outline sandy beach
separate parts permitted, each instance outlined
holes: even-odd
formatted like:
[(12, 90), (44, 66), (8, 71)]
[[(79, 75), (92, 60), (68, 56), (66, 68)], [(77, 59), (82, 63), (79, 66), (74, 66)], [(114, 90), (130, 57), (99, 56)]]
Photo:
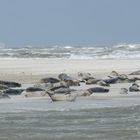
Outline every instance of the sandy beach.
[(96, 76), (102, 76), (108, 74), (112, 71), (114, 70), (119, 72), (120, 73), (124, 73), (128, 74), (131, 72), (138, 70), (140, 70), (140, 60), (93, 60), (80, 60), (60, 59), (14, 59), (8, 60), (0, 60), (0, 71), (1, 79), (5, 80), (6, 79), (20, 81), (22, 82), (27, 81), (31, 82), (35, 80), (35, 82), (38, 78), (49, 75), (56, 75), (62, 73), (66, 73), (72, 75), (74, 75), (78, 73), (79, 72), (87, 72), (91, 73)]
[[(53, 76), (53, 77), (57, 77), (59, 73), (66, 73), (71, 76), (76, 77), (78, 72), (88, 72), (92, 74), (95, 78), (102, 78), (109, 75), (111, 71), (115, 70), (119, 73), (124, 74), (128, 74), (132, 72), (140, 69), (140, 60), (80, 60), (60, 59), (13, 59), (11, 60), (0, 60), (0, 72), (1, 80), (15, 81), (25, 85), (27, 84), (28, 85), (38, 83), (41, 78)], [(119, 92), (120, 88), (126, 87), (127, 88), (132, 84), (130, 83), (117, 83), (119, 84), (114, 84), (109, 87), (110, 91), (109, 93), (105, 94), (94, 94), (93, 96), (119, 96), (123, 96), (125, 95), (120, 95)], [(96, 86), (96, 85), (85, 85), (78, 87), (74, 87), (77, 89), (85, 89)], [(139, 95), (139, 93), (135, 93), (126, 95), (124, 96), (130, 96)]]

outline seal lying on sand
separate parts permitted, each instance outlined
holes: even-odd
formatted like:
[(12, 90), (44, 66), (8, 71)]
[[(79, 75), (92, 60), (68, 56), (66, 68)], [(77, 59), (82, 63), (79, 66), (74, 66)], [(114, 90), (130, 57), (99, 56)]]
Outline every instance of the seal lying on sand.
[(25, 90), (23, 89), (13, 89), (9, 88), (11, 89), (4, 90), (4, 93), (8, 95), (19, 95)]
[(128, 75), (140, 75), (140, 70), (133, 72)]
[(129, 91), (132, 92), (139, 92), (140, 90), (139, 89), (139, 85), (135, 83), (133, 83), (132, 86), (129, 87)]
[(69, 76), (65, 73), (62, 73), (58, 75), (58, 78), (62, 81), (74, 80), (73, 79), (73, 78)]
[(57, 79), (52, 77), (45, 77), (47, 78), (43, 78), (39, 81), (42, 83), (56, 83), (61, 81)]
[(58, 75), (58, 77), (60, 80), (65, 82), (69, 88), (70, 85), (71, 86), (80, 86), (80, 84), (78, 80), (73, 78), (68, 75), (64, 73), (62, 73)]
[(78, 96), (76, 97), (86, 96), (90, 96), (92, 94), (87, 90), (77, 90), (70, 93), (72, 94), (76, 94)]
[(112, 77), (118, 77), (119, 75), (119, 73), (115, 71), (112, 71), (109, 76)]
[(10, 87), (21, 87), (21, 84), (16, 82), (10, 81), (2, 81), (1, 79), (0, 84), (3, 85)]
[(134, 78), (129, 78), (125, 75), (120, 75), (122, 76), (114, 77), (110, 77), (110, 76), (107, 78), (102, 80), (105, 82), (109, 84), (122, 83), (131, 83), (137, 81), (135, 80), (139, 80), (139, 78), (133, 77)]
[(90, 79), (94, 79), (94, 78), (90, 73), (78, 72), (78, 77), (81, 82), (84, 82), (89, 80)]
[(101, 81), (99, 79), (91, 78), (89, 79), (85, 82), (87, 85), (93, 84), (97, 84), (97, 82)]
[(46, 93), (44, 89), (34, 87), (30, 87), (28, 88), (24, 91), (23, 91), (21, 95), (25, 97), (41, 97), (46, 95)]
[(109, 89), (106, 89), (102, 87), (92, 87), (94, 88), (89, 88), (88, 90), (91, 94), (94, 93), (105, 93), (109, 92)]
[(51, 94), (49, 91), (45, 92), (49, 95), (52, 101), (75, 101), (75, 100), (77, 96), (76, 94)]
[(110, 85), (111, 84), (104, 82), (106, 81), (101, 80), (96, 83), (101, 86), (105, 86), (109, 87)]
[(129, 77), (125, 74), (119, 74), (118, 72), (114, 71), (112, 71), (108, 77), (112, 78), (119, 77), (121, 79), (125, 79)]
[(103, 79), (104, 82), (108, 84), (115, 84), (117, 82), (118, 78), (119, 77), (114, 77), (116, 78), (111, 78)]
[(70, 94), (70, 92), (75, 91), (74, 89), (66, 88), (60, 88), (55, 90), (54, 89), (54, 93), (63, 94)]
[(52, 88), (54, 84), (52, 83), (38, 83), (34, 85), (35, 88), (48, 89)]

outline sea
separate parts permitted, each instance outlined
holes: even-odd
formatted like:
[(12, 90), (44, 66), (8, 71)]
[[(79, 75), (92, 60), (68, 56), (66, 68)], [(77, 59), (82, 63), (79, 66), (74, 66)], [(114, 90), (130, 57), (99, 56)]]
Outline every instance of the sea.
[[(46, 98), (42, 99), (20, 99), (0, 100), (0, 140), (140, 140), (140, 98), (135, 96), (128, 96), (126, 97), (119, 97), (99, 99), (90, 98), (86, 97), (82, 98), (77, 98), (76, 102), (67, 102), (63, 101), (59, 102), (53, 102), (49, 99)], [(5, 59), (71, 59), (140, 59), (140, 44), (118, 44), (120, 45), (108, 46), (62, 46), (40, 47), (35, 47), (29, 46), (17, 48), (1, 47), (0, 50), (0, 60)]]
[(67, 102), (63, 101), (59, 102), (53, 102), (49, 99), (12, 99), (8, 101), (6, 100), (1, 100), (0, 105), (0, 140), (140, 140), (140, 99), (137, 97), (127, 97), (123, 98), (115, 97), (117, 98), (99, 99), (90, 98), (83, 97), (85, 98), (79, 98), (74, 102)]
[(50, 59), (48, 58), (55, 59), (97, 59), (140, 59), (140, 44), (117, 44), (119, 45), (114, 45), (108, 46), (110, 45), (98, 46), (57, 46), (59, 45), (53, 46), (41, 46), (37, 47), (28, 45), (24, 47), (8, 47), (0, 46), (0, 59), (20, 59), (18, 58), (25, 59), (30, 59), (28, 58), (35, 59)]

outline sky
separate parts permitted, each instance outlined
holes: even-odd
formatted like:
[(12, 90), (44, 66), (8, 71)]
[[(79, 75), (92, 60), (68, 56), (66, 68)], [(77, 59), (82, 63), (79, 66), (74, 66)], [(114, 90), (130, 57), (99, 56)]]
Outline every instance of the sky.
[(43, 45), (95, 45), (115, 44), (124, 43), (140, 43), (140, 0), (0, 0), (0, 42), (4, 43), (9, 46), (15, 46), (32, 45), (36, 46)]

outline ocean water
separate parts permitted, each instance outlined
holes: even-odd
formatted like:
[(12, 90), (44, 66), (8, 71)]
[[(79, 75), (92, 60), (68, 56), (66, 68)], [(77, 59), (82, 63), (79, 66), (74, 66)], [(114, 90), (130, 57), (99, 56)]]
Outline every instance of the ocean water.
[(0, 50), (0, 59), (10, 59), (23, 58), (21, 59), (28, 58), (32, 58), (36, 59), (49, 58), (76, 59), (140, 59), (140, 44), (118, 44), (120, 45), (104, 46), (58, 46), (34, 47), (30, 47), (32, 46), (13, 48), (1, 47)]
[(140, 97), (119, 97), (117, 98), (99, 99), (79, 98), (74, 102), (57, 102), (53, 103), (48, 99), (21, 99), (1, 100), (0, 105), (0, 140), (133, 140), (140, 140)]

